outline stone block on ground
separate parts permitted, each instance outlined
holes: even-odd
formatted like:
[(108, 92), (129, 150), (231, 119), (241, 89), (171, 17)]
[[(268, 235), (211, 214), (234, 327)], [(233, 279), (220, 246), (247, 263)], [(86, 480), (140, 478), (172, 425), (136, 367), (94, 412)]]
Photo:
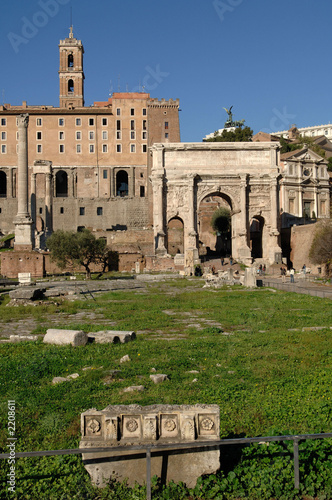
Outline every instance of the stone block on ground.
[[(134, 485), (135, 481), (141, 484), (146, 483), (146, 461), (144, 452), (137, 456), (137, 451), (120, 452), (115, 450), (118, 446), (135, 445), (152, 445), (158, 449), (158, 444), (175, 444), (172, 453), (165, 451), (153, 454), (151, 458), (151, 475), (157, 475), (165, 483), (170, 481), (183, 482), (190, 488), (195, 486), (197, 478), (205, 474), (214, 474), (220, 467), (220, 452), (219, 447), (207, 448), (198, 448), (178, 453), (174, 452), (177, 444), (212, 441), (219, 440), (220, 425), (218, 405), (153, 405), (144, 407), (137, 405), (120, 405), (118, 406), (108, 406), (102, 411), (91, 409), (81, 414), (81, 429), (82, 437), (79, 447), (84, 448), (98, 447), (99, 448), (114, 447), (114, 452), (82, 453), (83, 462), (94, 484), (101, 487), (105, 486), (110, 478), (121, 481), (127, 478), (130, 486)], [(109, 456), (116, 457), (115, 461), (109, 460)]]
[(142, 385), (138, 385), (140, 386), (130, 386), (124, 389), (123, 390), (124, 393), (129, 392), (143, 392), (145, 389), (146, 388)]
[(160, 383), (166, 380), (169, 380), (167, 375), (165, 374), (156, 374), (154, 375), (150, 375), (150, 379), (156, 384)]
[(100, 343), (126, 343), (135, 339), (136, 335), (134, 331), (119, 331), (107, 330), (105, 331), (101, 331), (88, 333), (88, 337), (91, 342)]
[(25, 342), (28, 341), (36, 341), (38, 340), (38, 336), (36, 335), (10, 335), (9, 339), (11, 343)]
[(129, 355), (125, 355), (120, 359), (120, 363), (129, 362), (131, 361)]
[(52, 329), (48, 329), (44, 337), (43, 342), (45, 343), (57, 345), (63, 345), (82, 346), (86, 345), (88, 338), (87, 334), (80, 330), (74, 330)]
[(43, 298), (44, 294), (44, 290), (40, 288), (31, 287), (27, 286), (23, 286), (25, 287), (20, 287), (16, 289), (9, 292), (9, 296), (11, 299), (18, 300), (38, 300)]

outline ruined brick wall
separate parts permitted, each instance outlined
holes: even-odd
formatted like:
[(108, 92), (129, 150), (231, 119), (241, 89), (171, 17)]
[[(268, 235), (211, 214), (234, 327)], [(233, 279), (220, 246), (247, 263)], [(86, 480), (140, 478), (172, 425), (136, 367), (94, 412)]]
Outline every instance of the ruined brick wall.
[(318, 223), (298, 226), (293, 226), (291, 229), (291, 251), (290, 258), (296, 271), (300, 271), (303, 265), (306, 264), (307, 268), (311, 268), (313, 274), (318, 273), (318, 265), (310, 262), (309, 257), (309, 253), (312, 242), (316, 231), (319, 227), (319, 221)]

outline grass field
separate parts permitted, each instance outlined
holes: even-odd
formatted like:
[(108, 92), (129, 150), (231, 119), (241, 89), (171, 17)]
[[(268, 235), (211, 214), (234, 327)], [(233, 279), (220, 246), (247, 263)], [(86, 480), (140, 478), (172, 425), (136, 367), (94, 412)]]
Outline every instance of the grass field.
[[(151, 285), (144, 291), (111, 292), (97, 297), (96, 301), (80, 301), (58, 305), (47, 304), (37, 307), (7, 307), (5, 299), (0, 306), (1, 321), (9, 322), (14, 318), (34, 317), (38, 320), (65, 311), (71, 319), (58, 327), (83, 330), (89, 332), (106, 329), (133, 330), (139, 332), (135, 341), (127, 344), (105, 345), (90, 344), (78, 348), (45, 345), (41, 342), (0, 345), (1, 366), (0, 375), (1, 396), (0, 439), (1, 450), (7, 450), (7, 400), (16, 400), (16, 451), (27, 451), (77, 447), (80, 439), (79, 414), (90, 408), (102, 409), (109, 404), (219, 404), (221, 437), (251, 436), (325, 432), (331, 432), (332, 410), (332, 376), (331, 365), (332, 343), (332, 304), (330, 300), (263, 289), (249, 291), (233, 288), (214, 290), (202, 289), (203, 281), (183, 279)], [(292, 485), (292, 462), (282, 445), (275, 444), (268, 447), (251, 446), (243, 450), (231, 469), (222, 471), (217, 477), (204, 479), (191, 493), (183, 486), (170, 485), (166, 490), (156, 484), (153, 498), (215, 498), (286, 499), (297, 498)], [(120, 498), (144, 498), (144, 488), (137, 488), (133, 491), (121, 485), (111, 487), (98, 494), (91, 485), (78, 456), (36, 459), (21, 459), (16, 462), (17, 498)], [(301, 491), (301, 497), (332, 499), (332, 440), (302, 444)], [(109, 325), (81, 317), (77, 322), (77, 313), (83, 311), (96, 313), (109, 321)], [(150, 380), (151, 368), (168, 375), (169, 381), (156, 385)], [(77, 379), (57, 385), (51, 383), (54, 376), (64, 376), (76, 372), (80, 375)], [(146, 391), (139, 393), (122, 393), (123, 389), (131, 385), (144, 385)], [(119, 360), (127, 353), (132, 361), (120, 365)], [(34, 333), (45, 333), (47, 328), (39, 325)], [(6, 487), (3, 482), (0, 497), (6, 498)], [(5, 479), (6, 467), (4, 462), (1, 479)], [(249, 458), (258, 455), (257, 462), (252, 462)], [(113, 376), (112, 370), (121, 370)]]

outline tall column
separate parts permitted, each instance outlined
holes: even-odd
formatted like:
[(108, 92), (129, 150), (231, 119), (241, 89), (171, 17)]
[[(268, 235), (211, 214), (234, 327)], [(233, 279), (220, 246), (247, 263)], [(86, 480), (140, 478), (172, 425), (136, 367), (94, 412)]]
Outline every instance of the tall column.
[(196, 174), (191, 173), (187, 175), (188, 181), (188, 207), (189, 211), (188, 218), (188, 228), (187, 232), (188, 236), (188, 248), (197, 248), (197, 233), (195, 229), (195, 206), (194, 208), (195, 201), (194, 197), (195, 183)]
[(131, 196), (135, 197), (135, 167), (132, 167), (130, 172), (130, 176), (131, 180), (130, 179), (131, 189)]
[(13, 181), (12, 183), (13, 177), (13, 170), (11, 167), (8, 171), (7, 176), (7, 196), (8, 198), (12, 198), (13, 196)]
[(17, 117), (18, 127), (18, 211), (15, 221), (15, 249), (22, 250), (32, 250), (32, 224), (33, 222), (29, 214), (28, 199), (28, 136), (27, 131), (29, 119), (28, 114), (22, 114)]
[(30, 206), (30, 210), (32, 219), (36, 222), (36, 177), (36, 173), (32, 173), (31, 176), (31, 187)]
[(252, 262), (251, 252), (248, 243), (247, 217), (247, 176), (242, 176), (240, 183), (240, 212), (238, 220), (239, 220), (239, 228), (236, 235), (239, 240), (237, 245), (238, 249), (238, 256), (234, 255), (234, 257), (238, 257), (242, 262), (249, 264)]
[(46, 236), (47, 236), (51, 235), (52, 231), (52, 175), (51, 173), (45, 173), (46, 181), (45, 203), (45, 232)]
[(153, 210), (154, 226), (155, 246), (155, 250), (156, 254), (166, 254), (167, 252), (165, 245), (164, 219), (163, 208), (163, 187), (164, 177), (162, 173), (157, 173), (152, 176), (153, 194)]
[[(271, 212), (270, 221), (270, 231), (268, 245), (268, 255), (270, 263), (279, 262), (279, 258), (282, 252), (280, 246), (278, 242), (279, 235), (278, 224), (278, 183), (276, 178), (272, 178), (270, 182), (270, 201), (271, 207), (270, 214)], [(275, 258), (278, 257), (278, 260)]]

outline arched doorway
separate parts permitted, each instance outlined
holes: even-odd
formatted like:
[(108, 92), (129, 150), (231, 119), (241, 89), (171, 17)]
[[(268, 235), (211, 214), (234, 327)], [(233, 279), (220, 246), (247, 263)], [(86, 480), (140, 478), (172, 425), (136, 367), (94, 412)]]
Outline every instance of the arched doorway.
[(120, 170), (116, 175), (116, 190), (117, 196), (122, 197), (128, 196), (128, 174), (125, 170)]
[(263, 236), (264, 218), (260, 216), (256, 216), (252, 218), (250, 226), (250, 241), (251, 255), (253, 259), (263, 258)]
[(67, 173), (63, 170), (59, 170), (56, 174), (56, 197), (67, 197), (68, 195), (68, 178)]
[[(231, 240), (231, 214), (232, 206), (230, 198), (227, 195), (219, 193), (215, 193), (204, 197), (199, 206), (198, 215), (199, 239), (199, 252), (200, 256), (215, 257), (232, 255)], [(224, 218), (228, 218), (228, 224), (225, 224)]]
[(178, 217), (174, 217), (168, 222), (167, 229), (167, 249), (169, 254), (173, 256), (177, 254), (184, 254), (184, 225), (182, 220)]

